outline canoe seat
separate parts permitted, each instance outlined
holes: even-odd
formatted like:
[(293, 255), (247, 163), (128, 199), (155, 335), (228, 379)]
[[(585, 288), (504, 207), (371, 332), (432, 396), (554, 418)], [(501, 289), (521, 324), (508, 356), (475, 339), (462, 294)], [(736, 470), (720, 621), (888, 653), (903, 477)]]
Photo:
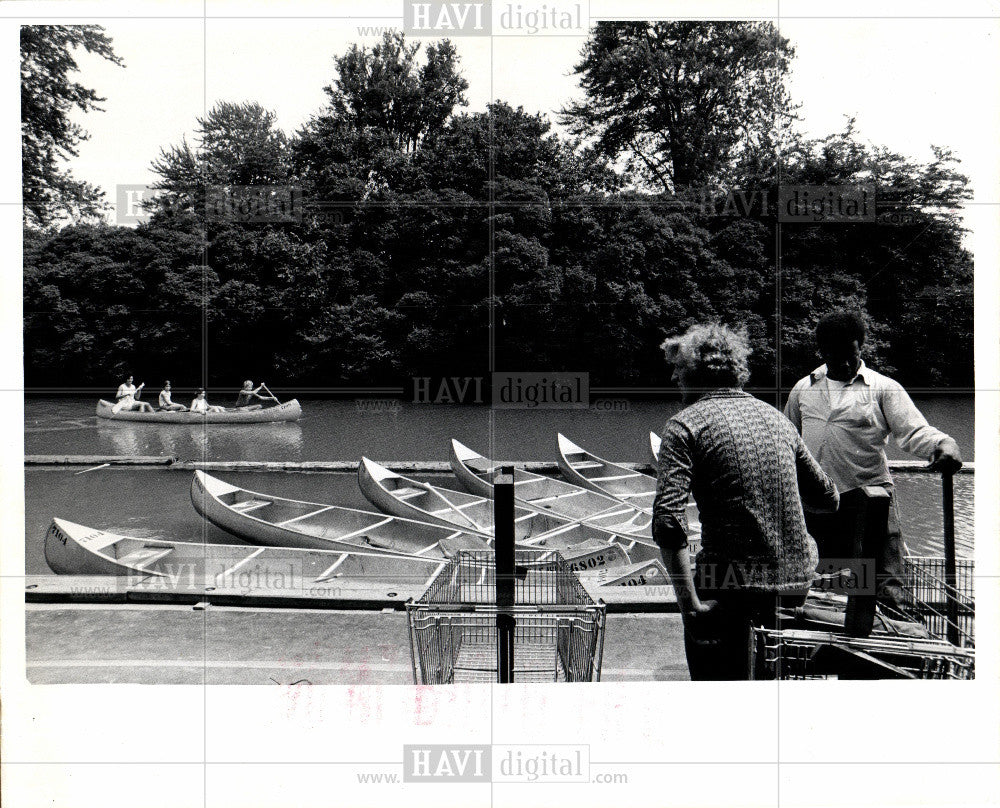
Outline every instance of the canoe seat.
[(393, 492), (396, 498), (404, 501), (425, 493), (425, 490), (411, 487), (402, 487)]
[(118, 559), (121, 564), (134, 567), (141, 567), (146, 566), (165, 557), (173, 552), (174, 548), (170, 547), (166, 548), (143, 548), (133, 551)]
[(249, 511), (268, 506), (274, 503), (270, 501), (252, 499), (233, 504), (231, 509), (240, 513), (246, 513)]
[(604, 466), (604, 464), (599, 462), (591, 461), (580, 461), (576, 462), (571, 462), (570, 464), (572, 468), (576, 469), (599, 468)]
[(626, 474), (590, 478), (590, 482), (598, 482), (615, 481), (632, 478), (638, 476), (638, 473), (630, 473)]
[(278, 527), (283, 527), (294, 523), (300, 521), (306, 520), (317, 515), (331, 510), (334, 506), (324, 506), (305, 513), (276, 523)]

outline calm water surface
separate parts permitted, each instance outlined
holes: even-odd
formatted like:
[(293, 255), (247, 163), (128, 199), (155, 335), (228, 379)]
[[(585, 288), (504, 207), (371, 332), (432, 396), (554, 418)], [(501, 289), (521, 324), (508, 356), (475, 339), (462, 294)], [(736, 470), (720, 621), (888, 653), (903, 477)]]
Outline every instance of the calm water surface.
[[(303, 418), (296, 424), (186, 426), (97, 422), (92, 397), (29, 398), (25, 408), (25, 454), (169, 455), (191, 460), (356, 460), (363, 454), (382, 460), (445, 460), (453, 437), (493, 457), (523, 460), (555, 460), (555, 434), (561, 431), (590, 450), (613, 460), (641, 462), (649, 461), (648, 431), (656, 431), (679, 406), (678, 402), (628, 401), (623, 411), (493, 411), (480, 407), (394, 405), (391, 412), (353, 401), (302, 400)], [(26, 564), (28, 574), (48, 572), (42, 553), (42, 537), (51, 517), (58, 516), (87, 525), (137, 537), (240, 543), (224, 532), (202, 522), (189, 500), (190, 473), (167, 469), (108, 468), (82, 474), (72, 467), (26, 469)], [(306, 500), (372, 509), (359, 491), (353, 473), (219, 473), (220, 477), (246, 488)], [(906, 538), (913, 552), (940, 555), (941, 551), (940, 483), (936, 476), (897, 475), (897, 485)], [(973, 404), (971, 396), (933, 396), (916, 400), (929, 421), (955, 437), (967, 459), (973, 459)], [(971, 555), (973, 536), (973, 476), (956, 477), (956, 525), (960, 554)], [(462, 488), (450, 473), (425, 478), (445, 487)], [(891, 457), (907, 457), (893, 448)]]
[[(677, 401), (623, 401), (617, 404), (625, 410), (491, 410), (485, 407), (417, 405), (401, 402), (300, 399), (304, 415), (297, 423), (185, 425), (110, 422), (94, 416), (95, 400), (75, 397), (27, 398), (25, 410), (25, 454), (94, 454), (175, 456), (182, 459), (303, 461), (320, 460), (355, 460), (365, 453), (375, 458), (447, 460), (449, 439), (456, 438), (480, 451), (499, 457), (523, 460), (553, 460), (556, 456), (555, 434), (561, 431), (593, 452), (612, 460), (641, 462), (650, 460), (647, 435), (650, 430), (659, 432), (666, 420), (681, 407)], [(971, 396), (938, 395), (915, 399), (930, 422), (955, 437), (967, 459), (973, 459), (973, 400)], [(892, 447), (889, 455), (897, 459), (908, 456)], [(391, 406), (376, 408), (375, 403)]]

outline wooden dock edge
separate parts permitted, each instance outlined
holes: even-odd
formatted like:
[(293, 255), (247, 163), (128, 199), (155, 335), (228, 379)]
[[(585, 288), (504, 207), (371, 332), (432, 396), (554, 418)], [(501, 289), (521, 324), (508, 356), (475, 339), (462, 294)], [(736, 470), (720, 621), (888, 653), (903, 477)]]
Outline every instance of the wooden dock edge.
[[(354, 460), (320, 461), (189, 461), (170, 456), (41, 455), (25, 455), (25, 466), (96, 466), (107, 464), (111, 466), (158, 467), (182, 471), (235, 472), (334, 472), (357, 473), (358, 462)], [(406, 473), (452, 473), (449, 461), (379, 460), (381, 464), (393, 470)], [(890, 471), (917, 474), (938, 474), (929, 470), (925, 462), (914, 460), (889, 460)], [(560, 474), (560, 469), (556, 461), (526, 461), (513, 464), (519, 468), (541, 474)], [(654, 475), (657, 470), (649, 463), (624, 463), (626, 468)], [(974, 474), (975, 462), (967, 462), (957, 474)]]
[(26, 455), (24, 459), (25, 466), (96, 466), (104, 464), (124, 466), (168, 466), (178, 461), (176, 456), (143, 456), (139, 455), (131, 456), (109, 455)]

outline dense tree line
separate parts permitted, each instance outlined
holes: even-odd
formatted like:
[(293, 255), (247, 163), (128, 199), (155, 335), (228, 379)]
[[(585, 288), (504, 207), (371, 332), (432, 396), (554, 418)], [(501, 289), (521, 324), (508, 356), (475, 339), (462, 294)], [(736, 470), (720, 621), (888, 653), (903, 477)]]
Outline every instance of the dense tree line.
[[(795, 109), (783, 88), (793, 49), (771, 26), (747, 23), (609, 23), (596, 26), (576, 68), (587, 97), (562, 112), (569, 135), (556, 134), (548, 119), (498, 101), (482, 112), (463, 112), (467, 87), (453, 46), (446, 41), (421, 47), (390, 34), (375, 48), (352, 48), (338, 59), (326, 106), (291, 136), (277, 129), (273, 114), (254, 103), (219, 103), (200, 121), (194, 142), (165, 147), (153, 164), (160, 179), (150, 222), (133, 228), (83, 221), (56, 229), (27, 228), (24, 265), (26, 374), (29, 385), (107, 382), (127, 369), (144, 376), (232, 383), (233, 374), (304, 385), (393, 384), (412, 374), (464, 375), (488, 372), (492, 345), (497, 370), (587, 370), (597, 385), (661, 386), (669, 380), (658, 346), (665, 336), (707, 317), (747, 327), (754, 343), (753, 385), (775, 385), (780, 343), (781, 384), (788, 385), (816, 363), (810, 333), (818, 317), (835, 304), (863, 307), (871, 324), (873, 359), (907, 383), (970, 386), (972, 379), (972, 265), (954, 208), (969, 194), (952, 155), (940, 149), (927, 165), (863, 143), (851, 126), (822, 140), (805, 140), (794, 133)], [(776, 217), (779, 182), (826, 186), (866, 182), (892, 194), (904, 223), (780, 224)], [(209, 214), (213, 193), (229, 199), (243, 186), (301, 189), (297, 215), (279, 222)]]

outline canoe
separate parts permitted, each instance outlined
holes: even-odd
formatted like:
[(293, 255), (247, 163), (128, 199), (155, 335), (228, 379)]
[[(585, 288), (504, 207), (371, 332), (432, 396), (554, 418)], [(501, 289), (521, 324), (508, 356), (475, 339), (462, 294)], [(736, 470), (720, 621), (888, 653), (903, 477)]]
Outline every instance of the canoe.
[(557, 435), (559, 455), (558, 464), (567, 480), (582, 487), (629, 503), (651, 514), (656, 490), (656, 478), (603, 459), (585, 450), (560, 433)]
[(191, 499), (196, 510), (212, 524), (248, 542), (275, 547), (351, 551), (357, 550), (390, 552), (437, 558), (450, 557), (457, 549), (489, 549), (482, 537), (458, 530), (454, 526), (444, 527), (352, 508), (295, 500), (243, 489), (199, 470), (194, 473), (191, 486)]
[[(651, 515), (657, 484), (656, 478), (604, 459), (585, 450), (560, 433), (558, 437), (559, 458), (558, 463), (563, 473), (571, 482), (630, 504)], [(701, 527), (697, 506), (689, 497), (686, 513), (688, 523), (690, 552), (694, 555), (700, 548)], [(651, 436), (659, 443), (659, 439), (653, 432)]]
[[(651, 543), (651, 514), (629, 504), (567, 482), (515, 468), (514, 473), (515, 500), (525, 508), (555, 515), (565, 519), (583, 521), (606, 529)], [(457, 441), (452, 440), (450, 460), (454, 472), (460, 481), (470, 492), (492, 497), (493, 487), (492, 479), (498, 467), (492, 461)]]
[(359, 551), (310, 550), (141, 539), (123, 536), (55, 518), (45, 535), (44, 552), (47, 563), (56, 574), (126, 576), (147, 579), (163, 578), (179, 588), (212, 586), (222, 588), (264, 588), (294, 595), (314, 585), (336, 580), (352, 579), (392, 586), (403, 584), (425, 585), (447, 564), (447, 560)]
[[(252, 543), (285, 548), (378, 552), (410, 555), (423, 558), (450, 558), (459, 550), (491, 550), (492, 537), (462, 530), (452, 523), (431, 523), (357, 509), (295, 500), (243, 489), (200, 471), (196, 471), (192, 480), (191, 495), (195, 509), (216, 526)], [(590, 570), (629, 563), (628, 554), (616, 545), (609, 548), (609, 540), (597, 542), (588, 536), (576, 539), (571, 533), (562, 543), (553, 539), (553, 548), (564, 550), (567, 562), (573, 570)]]
[[(364, 456), (359, 464), (358, 475), (359, 486), (366, 497), (378, 508), (394, 515), (470, 531), (492, 540), (494, 529), (494, 503), (489, 499), (468, 493), (439, 487), (400, 475)], [(515, 505), (515, 542), (528, 549), (542, 547), (558, 550), (571, 561), (585, 549), (591, 549), (599, 556), (610, 548), (612, 556), (603, 562), (612, 564), (643, 561), (659, 557), (658, 548), (646, 546), (631, 535), (618, 534), (600, 527)]]
[(651, 454), (652, 452), (653, 463), (654, 467), (658, 464), (661, 445), (661, 438), (657, 433), (650, 431), (649, 435)]
[(177, 411), (155, 411), (151, 412), (125, 411), (117, 413), (112, 412), (114, 403), (101, 399), (97, 405), (96, 414), (98, 418), (114, 421), (159, 423), (182, 424), (226, 423), (237, 424), (297, 421), (301, 416), (301, 407), (296, 398), (271, 407), (231, 409), (223, 412), (198, 413)]

